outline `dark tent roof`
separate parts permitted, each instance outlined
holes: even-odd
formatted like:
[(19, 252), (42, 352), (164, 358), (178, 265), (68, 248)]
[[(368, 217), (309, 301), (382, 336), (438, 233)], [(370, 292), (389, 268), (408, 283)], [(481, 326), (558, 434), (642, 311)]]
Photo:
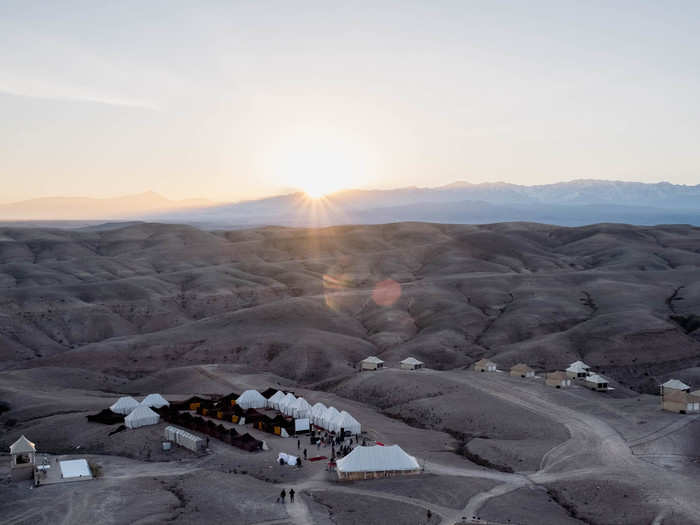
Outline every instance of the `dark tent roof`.
[(271, 398), (278, 390), (270, 387), (271, 388), (267, 388), (265, 391), (261, 392), (261, 395), (267, 399)]
[(250, 452), (260, 450), (262, 449), (262, 442), (256, 439), (248, 433), (232, 438), (231, 444), (237, 447)]
[(101, 423), (110, 425), (124, 422), (124, 415), (118, 414), (109, 409), (105, 409), (100, 412), (96, 414), (86, 416), (89, 422), (94, 422)]

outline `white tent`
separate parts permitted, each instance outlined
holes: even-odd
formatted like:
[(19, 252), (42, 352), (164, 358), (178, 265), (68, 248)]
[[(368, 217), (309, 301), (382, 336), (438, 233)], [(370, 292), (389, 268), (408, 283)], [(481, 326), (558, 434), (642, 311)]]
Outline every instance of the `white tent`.
[(297, 456), (295, 456), (281, 452), (278, 454), (278, 458), (277, 460), (279, 464), (280, 460), (281, 460), (286, 464), (292, 466), (296, 466), (297, 462)]
[(276, 391), (267, 401), (267, 407), (274, 409), (279, 410), (279, 403), (285, 398), (285, 394), (281, 391)]
[(371, 446), (367, 447), (361, 446), (356, 447), (351, 453), (337, 461), (337, 469), (339, 477), (359, 478), (366, 477), (376, 477), (375, 474), (386, 475), (390, 473), (407, 473), (420, 471), (420, 467), (415, 457), (409, 455), (397, 445), (391, 446)]
[(154, 394), (150, 394), (144, 398), (141, 404), (150, 407), (160, 408), (164, 406), (169, 406), (169, 402), (161, 395), (156, 393)]
[(333, 419), (337, 417), (340, 413), (335, 408), (331, 406), (324, 413), (321, 417), (320, 422), (316, 424), (323, 428), (328, 430), (330, 424)]
[(296, 401), (296, 397), (291, 393), (287, 393), (284, 399), (279, 402), (279, 408), (278, 410), (286, 415), (291, 415), (290, 406)]
[(267, 405), (267, 399), (261, 394), (256, 390), (245, 390), (237, 399), (235, 403), (243, 409), (256, 408), (265, 408)]
[(292, 416), (297, 419), (302, 418), (309, 418), (311, 415), (311, 405), (302, 397), (300, 397), (292, 404), (289, 407), (292, 412)]
[(329, 424), (328, 430), (334, 432), (338, 432), (342, 429), (353, 434), (361, 434), (361, 426), (359, 422), (346, 411), (342, 411), (339, 415), (332, 419)]
[(312, 406), (311, 417), (312, 423), (320, 426), (320, 422), (323, 415), (327, 409), (327, 408), (323, 403), (319, 402)]
[(159, 415), (148, 407), (144, 405), (138, 405), (135, 409), (130, 412), (128, 416), (126, 416), (124, 420), (127, 427), (132, 429), (144, 426), (156, 424), (159, 422)]
[(126, 396), (118, 399), (110, 408), (113, 412), (120, 414), (127, 415), (138, 406), (139, 406), (139, 402), (130, 396)]

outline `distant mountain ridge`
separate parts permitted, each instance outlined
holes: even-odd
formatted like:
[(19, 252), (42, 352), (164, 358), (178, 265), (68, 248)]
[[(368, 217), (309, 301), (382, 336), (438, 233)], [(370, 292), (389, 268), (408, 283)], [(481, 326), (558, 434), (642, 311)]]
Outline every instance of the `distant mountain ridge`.
[(667, 182), (645, 183), (586, 179), (542, 185), (526, 186), (502, 182), (473, 184), (463, 180), (433, 188), (410, 187), (382, 190), (349, 189), (337, 192), (315, 202), (302, 193), (293, 193), (234, 203), (217, 203), (203, 199), (171, 200), (153, 192), (108, 199), (69, 197), (45, 198), (0, 205), (0, 220), (144, 220), (193, 224), (212, 228), (269, 225), (298, 226), (328, 226), (342, 224), (364, 224), (407, 221), (474, 223), (517, 221), (541, 222), (572, 226), (604, 222), (625, 222), (635, 224), (687, 223), (700, 226), (700, 186), (675, 185)]
[(136, 218), (144, 214), (157, 213), (189, 208), (199, 208), (214, 205), (214, 202), (204, 199), (170, 200), (153, 191), (148, 191), (143, 193), (107, 198), (77, 197), (45, 197), (4, 204), (0, 204), (0, 220), (72, 220), (121, 219)]

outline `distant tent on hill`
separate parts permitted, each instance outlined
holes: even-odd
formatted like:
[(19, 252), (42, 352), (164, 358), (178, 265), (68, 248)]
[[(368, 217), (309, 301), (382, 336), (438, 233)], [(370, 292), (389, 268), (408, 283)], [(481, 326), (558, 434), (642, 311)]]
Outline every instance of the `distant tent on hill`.
[(244, 409), (255, 408), (265, 408), (267, 404), (267, 399), (260, 394), (257, 390), (251, 389), (243, 392), (236, 401), (237, 405)]
[(416, 359), (412, 357), (408, 357), (400, 362), (400, 368), (406, 370), (415, 370), (423, 368), (424, 364), (423, 362)]
[(131, 396), (126, 396), (118, 399), (115, 403), (110, 406), (111, 411), (120, 414), (127, 415), (138, 406), (139, 406), (139, 402)]
[(86, 416), (88, 421), (110, 425), (116, 424), (124, 422), (124, 415), (115, 413), (110, 409), (104, 409), (96, 414)]
[(337, 472), (339, 479), (348, 480), (370, 479), (420, 473), (420, 467), (415, 457), (409, 455), (397, 445), (391, 446), (358, 446), (347, 456), (337, 461)]
[(151, 408), (160, 408), (164, 406), (169, 406), (170, 403), (161, 395), (156, 393), (147, 395), (141, 403), (142, 404)]
[(157, 424), (160, 418), (158, 414), (145, 405), (139, 405), (125, 418), (124, 422), (127, 427), (134, 429), (144, 426)]

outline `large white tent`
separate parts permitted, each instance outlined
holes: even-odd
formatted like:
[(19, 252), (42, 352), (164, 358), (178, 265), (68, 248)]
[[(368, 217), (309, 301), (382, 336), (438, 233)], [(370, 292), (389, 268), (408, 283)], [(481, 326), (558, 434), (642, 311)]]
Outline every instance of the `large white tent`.
[(313, 405), (311, 412), (311, 417), (312, 423), (320, 426), (320, 422), (323, 415), (327, 409), (327, 408), (322, 402), (318, 402)]
[(316, 424), (323, 428), (328, 430), (330, 425), (331, 421), (335, 418), (340, 414), (335, 407), (331, 407), (327, 408), (323, 415), (321, 417), (319, 423)]
[(169, 402), (161, 395), (157, 393), (153, 393), (155, 394), (150, 394), (144, 398), (141, 404), (150, 407), (160, 408), (164, 406), (169, 406)]
[(409, 455), (397, 445), (391, 446), (358, 446), (347, 456), (337, 461), (337, 471), (340, 479), (360, 479), (389, 476), (399, 474), (420, 473), (420, 467), (415, 457)]
[(131, 396), (126, 396), (118, 399), (115, 403), (110, 406), (110, 411), (120, 414), (127, 415), (138, 406), (139, 406), (139, 402)]
[(237, 399), (235, 403), (243, 409), (256, 408), (265, 408), (267, 405), (267, 399), (261, 394), (256, 390), (245, 390)]
[(139, 405), (125, 417), (125, 425), (129, 428), (133, 429), (138, 427), (156, 424), (159, 422), (159, 415), (148, 407), (144, 405)]
[(279, 406), (279, 411), (287, 415), (291, 415), (290, 406), (296, 401), (296, 397), (291, 393), (287, 393), (284, 399), (280, 401)]
[(267, 407), (272, 409), (279, 410), (279, 403), (285, 398), (285, 394), (281, 391), (276, 391), (267, 401)]
[(346, 411), (343, 411), (330, 421), (327, 430), (334, 432), (338, 432), (342, 429), (353, 434), (361, 434), (361, 426), (359, 422)]
[(311, 414), (311, 406), (303, 397), (299, 397), (290, 407), (292, 411), (292, 416), (297, 419), (302, 418), (310, 418)]

